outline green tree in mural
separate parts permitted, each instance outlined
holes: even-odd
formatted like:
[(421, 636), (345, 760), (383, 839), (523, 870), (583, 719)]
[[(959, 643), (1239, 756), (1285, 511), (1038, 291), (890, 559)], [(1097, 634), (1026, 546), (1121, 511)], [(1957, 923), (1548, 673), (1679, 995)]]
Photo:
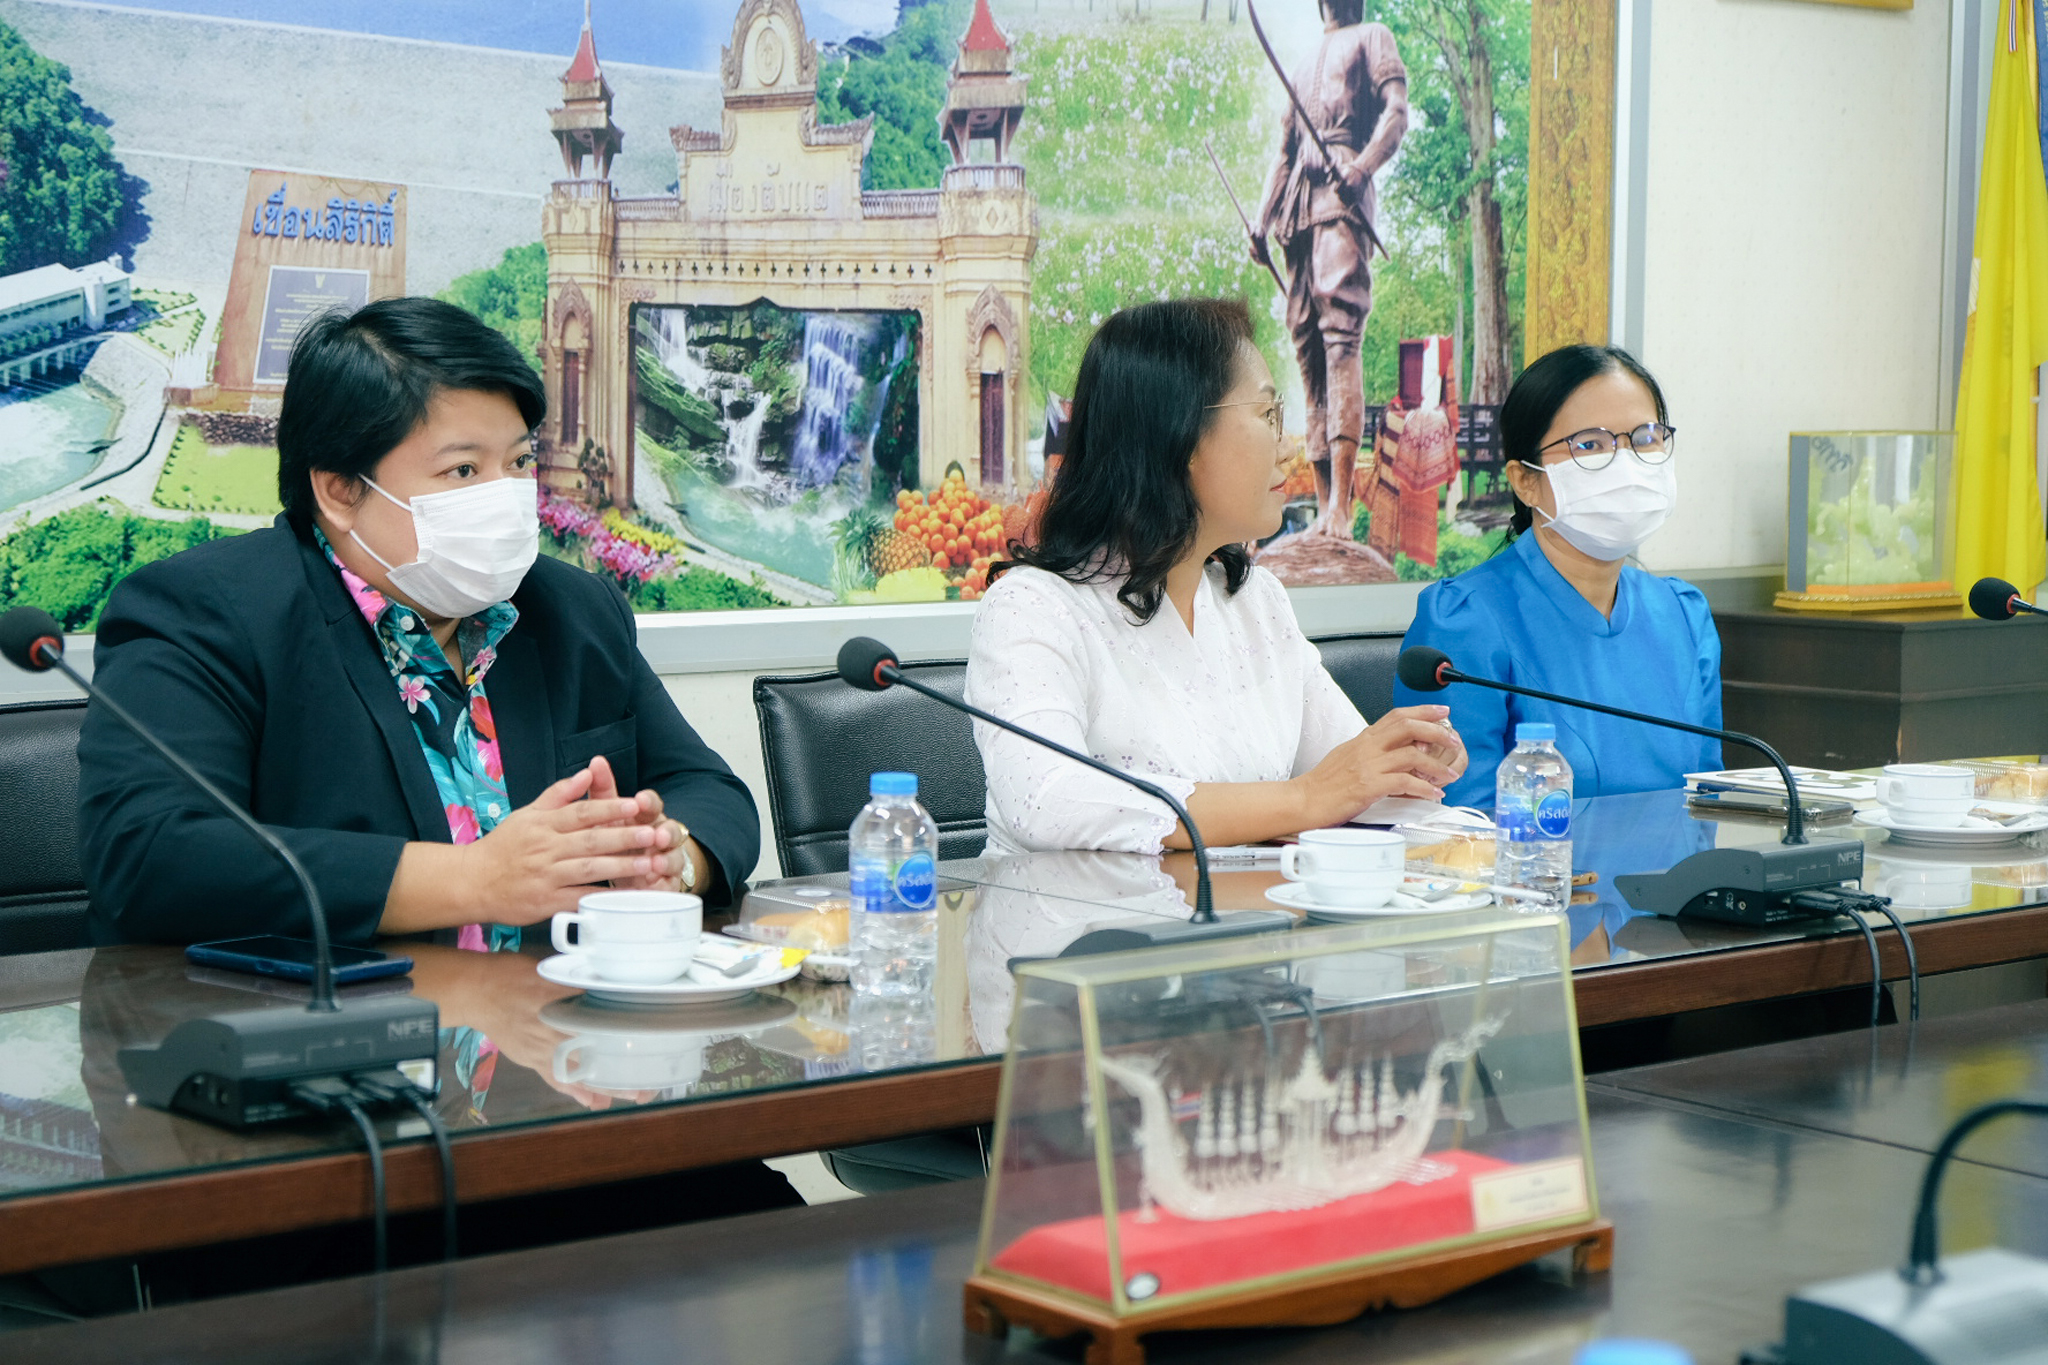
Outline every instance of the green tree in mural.
[(1407, 136), (1390, 190), (1426, 221), (1443, 224), (1451, 274), (1462, 282), (1460, 308), (1470, 304), (1466, 333), (1471, 379), (1466, 398), (1479, 403), (1500, 403), (1517, 366), (1525, 260), (1529, 23), (1528, 0), (1385, 0), (1375, 15), (1392, 28), (1408, 68), (1410, 102), (1420, 118)]
[(540, 367), (538, 351), (546, 309), (547, 261), (545, 245), (539, 242), (506, 250), (498, 265), (459, 276), (435, 297), (463, 307), (512, 340), (537, 371)]
[(115, 502), (103, 501), (72, 508), (0, 539), (0, 609), (24, 603), (42, 606), (69, 631), (93, 630), (107, 597), (117, 583), (135, 569), (211, 540), (237, 533), (202, 518), (163, 520), (135, 516)]
[(121, 167), (114, 157), (112, 139), (94, 120), (71, 87), (69, 68), (38, 55), (12, 27), (0, 22), (0, 174), (0, 275), (49, 264), (78, 265), (104, 256), (111, 247), (126, 207)]
[(863, 189), (878, 190), (936, 187), (950, 158), (939, 135), (939, 115), (944, 105), (948, 73), (972, 13), (970, 0), (934, 0), (917, 8), (906, 7), (898, 27), (882, 41), (880, 55), (856, 55), (831, 64), (819, 77), (819, 118), (824, 123), (845, 123), (871, 114), (875, 120), (873, 141), (863, 172)]

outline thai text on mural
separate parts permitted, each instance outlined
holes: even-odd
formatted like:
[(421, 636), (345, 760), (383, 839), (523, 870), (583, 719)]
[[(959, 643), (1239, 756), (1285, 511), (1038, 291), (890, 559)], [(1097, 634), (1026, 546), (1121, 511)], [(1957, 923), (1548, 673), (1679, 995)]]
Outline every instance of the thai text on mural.
[(251, 235), (331, 241), (388, 248), (393, 245), (397, 190), (393, 190), (381, 205), (372, 199), (330, 198), (324, 208), (289, 205), (285, 202), (288, 182), (283, 182), (258, 208), (252, 220)]
[(781, 179), (779, 168), (771, 163), (762, 179), (732, 178), (731, 161), (719, 161), (710, 190), (710, 213), (715, 216), (750, 214), (810, 214), (827, 212), (830, 201), (828, 183), (799, 179)]

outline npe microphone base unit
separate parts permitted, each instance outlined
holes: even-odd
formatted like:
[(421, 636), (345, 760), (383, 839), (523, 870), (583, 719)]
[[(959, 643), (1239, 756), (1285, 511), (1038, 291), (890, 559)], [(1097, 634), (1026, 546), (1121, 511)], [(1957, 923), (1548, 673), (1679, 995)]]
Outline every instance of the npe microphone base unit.
[(1865, 844), (1859, 840), (1834, 840), (1804, 844), (1706, 850), (1689, 856), (1663, 873), (1621, 874), (1613, 880), (1630, 907), (1668, 917), (1682, 915), (1753, 926), (1764, 926), (1828, 917), (1840, 911), (1822, 906), (1831, 895), (1810, 893), (1841, 893), (1862, 876)]
[(308, 1111), (289, 1094), (294, 1082), (379, 1070), (436, 1056), (439, 1012), (434, 1002), (408, 995), (345, 1002), (337, 1012), (268, 1008), (227, 1012), (186, 1021), (174, 1027), (159, 1046), (121, 1049), (117, 1060), (139, 1102), (232, 1128), (247, 1129), (303, 1116)]
[(1810, 1286), (1788, 1297), (1783, 1345), (1745, 1353), (1744, 1360), (1757, 1365), (2031, 1365), (2048, 1359), (2041, 1331), (2048, 1320), (2048, 1262), (1997, 1247), (1940, 1260), (1941, 1280), (1931, 1284), (1909, 1284), (1897, 1270), (1889, 1269)]

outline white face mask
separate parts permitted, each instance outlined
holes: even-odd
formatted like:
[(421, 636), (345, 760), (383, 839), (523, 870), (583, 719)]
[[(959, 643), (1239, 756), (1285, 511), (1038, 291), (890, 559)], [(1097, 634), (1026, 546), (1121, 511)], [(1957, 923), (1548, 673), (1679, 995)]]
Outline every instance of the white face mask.
[(1588, 471), (1570, 459), (1539, 467), (1550, 481), (1557, 512), (1547, 518), (1547, 527), (1589, 557), (1605, 561), (1623, 560), (1636, 552), (1668, 519), (1676, 503), (1676, 478), (1674, 460), (1650, 465), (1619, 449), (1612, 463), (1600, 471)]
[(418, 549), (414, 562), (393, 566), (350, 529), (352, 539), (386, 569), (391, 585), (427, 614), (445, 619), (464, 619), (510, 598), (538, 556), (537, 481), (527, 478), (501, 478), (444, 492), (415, 496), (408, 505), (366, 477), (365, 482), (395, 505), (412, 513)]

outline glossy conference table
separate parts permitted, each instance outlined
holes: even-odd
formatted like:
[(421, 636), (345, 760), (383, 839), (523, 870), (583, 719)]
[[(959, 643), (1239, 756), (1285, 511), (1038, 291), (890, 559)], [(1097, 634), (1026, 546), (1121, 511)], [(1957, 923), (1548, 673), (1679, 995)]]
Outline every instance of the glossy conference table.
[[(417, 965), (408, 988), (438, 1003), (443, 1029), (440, 1111), (457, 1131), (458, 1184), (465, 1204), (986, 1122), (993, 1116), (1015, 956), (1052, 954), (1094, 924), (1141, 915), (1186, 916), (1187, 859), (1080, 853), (945, 863), (933, 1053), (920, 1059), (875, 1057), (859, 1034), (847, 988), (797, 980), (734, 1007), (661, 1015), (599, 1009), (538, 978), (533, 954), (484, 955), (408, 943)], [(278, 984), (191, 967), (175, 949), (129, 947), (0, 959), (0, 1274), (362, 1220), (370, 1207), (369, 1168), (350, 1127), (325, 1123), (242, 1136), (130, 1104), (114, 1058), (120, 1046), (154, 1042), (182, 1018), (260, 1002)], [(1611, 890), (1615, 873), (1659, 869), (1704, 846), (1775, 841), (1775, 825), (1695, 820), (1674, 791), (1585, 802), (1576, 832), (1577, 864), (1600, 875), (1570, 912), (1580, 1023), (1593, 1026), (1861, 984), (1870, 972), (1863, 939), (1845, 924), (1760, 931), (1634, 914)], [(1981, 864), (1937, 861), (1910, 851), (1873, 848), (1865, 885), (1896, 896), (1915, 929), (1924, 973), (2048, 955), (2048, 844), (2018, 842)], [(437, 1166), (425, 1141), (392, 1150), (389, 1195), (394, 1212), (432, 1208), (439, 1198)], [(1262, 906), (1276, 871), (1221, 871), (1214, 884), (1219, 909)], [(632, 1053), (646, 1069), (579, 1083), (563, 1078), (578, 1039), (587, 1054)], [(1903, 954), (1887, 942), (1887, 974), (1903, 972)], [(394, 1119), (386, 1134), (418, 1135)]]
[[(1562, 1365), (1595, 1337), (1644, 1336), (1682, 1344), (1700, 1365), (1733, 1365), (1740, 1350), (1778, 1338), (1786, 1292), (1810, 1283), (1898, 1263), (1928, 1143), (1963, 1109), (1992, 1096), (2041, 1093), (2048, 1068), (2048, 1001), (1615, 1073), (1588, 1086), (1601, 1213), (1617, 1225), (1613, 1271), (1574, 1279), (1554, 1263), (1515, 1270), (1420, 1310), (1368, 1315), (1331, 1328), (1200, 1333), (1147, 1339), (1154, 1365), (1182, 1362), (1481, 1362)], [(676, 1359), (785, 1364), (1077, 1361), (1079, 1350), (1015, 1334), (1004, 1342), (963, 1334), (959, 1286), (971, 1270), (983, 1185), (975, 1180), (907, 1193), (690, 1226), (244, 1297), (233, 1306), (198, 1304), (9, 1336), (8, 1358), (19, 1365), (84, 1360), (258, 1362), (270, 1365), (389, 1359), (593, 1365)], [(1941, 1213), (1946, 1252), (1993, 1244), (2048, 1255), (2048, 1128), (2012, 1122), (1984, 1128), (1949, 1170)]]

